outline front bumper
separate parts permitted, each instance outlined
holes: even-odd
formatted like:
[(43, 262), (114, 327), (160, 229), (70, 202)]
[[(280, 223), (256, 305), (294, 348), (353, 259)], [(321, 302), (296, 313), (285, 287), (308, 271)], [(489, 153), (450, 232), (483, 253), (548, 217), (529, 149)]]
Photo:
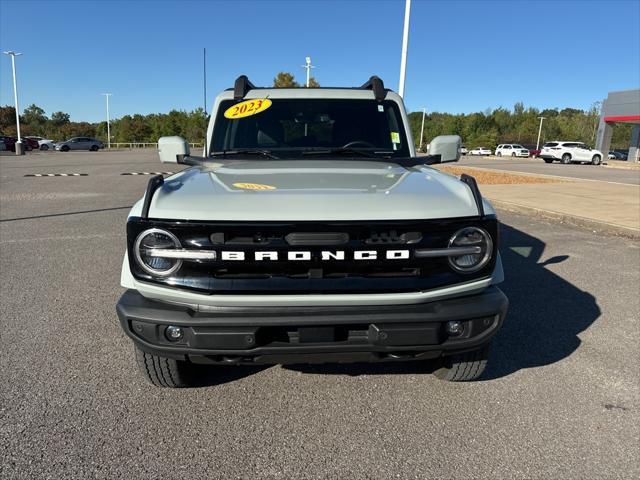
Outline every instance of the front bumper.
[[(223, 307), (205, 312), (196, 312), (185, 307), (149, 300), (134, 290), (127, 290), (118, 301), (117, 312), (123, 329), (142, 350), (158, 355), (198, 363), (278, 364), (401, 360), (433, 358), (476, 349), (490, 341), (504, 320), (508, 306), (507, 297), (496, 287), (490, 287), (480, 294), (421, 304), (376, 306), (252, 307)], [(183, 337), (175, 342), (168, 340), (164, 332), (169, 325), (182, 327)], [(447, 334), (445, 324), (453, 320), (461, 321), (464, 327), (463, 332), (455, 336)]]

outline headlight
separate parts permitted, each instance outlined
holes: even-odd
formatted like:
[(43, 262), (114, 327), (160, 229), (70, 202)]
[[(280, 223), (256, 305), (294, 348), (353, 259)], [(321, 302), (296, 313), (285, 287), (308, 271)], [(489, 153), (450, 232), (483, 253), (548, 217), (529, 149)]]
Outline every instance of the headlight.
[(138, 235), (134, 245), (134, 254), (137, 262), (143, 270), (152, 275), (165, 277), (173, 273), (180, 268), (183, 260), (163, 257), (153, 255), (153, 249), (177, 249), (182, 246), (176, 236), (167, 231), (155, 228), (144, 231)]
[(449, 247), (478, 247), (478, 253), (459, 255), (461, 256), (453, 256), (449, 257), (449, 262), (454, 270), (464, 273), (471, 273), (479, 270), (485, 266), (490, 260), (492, 255), (493, 245), (492, 239), (488, 233), (482, 229), (475, 227), (466, 227), (456, 232), (451, 238), (449, 242)]

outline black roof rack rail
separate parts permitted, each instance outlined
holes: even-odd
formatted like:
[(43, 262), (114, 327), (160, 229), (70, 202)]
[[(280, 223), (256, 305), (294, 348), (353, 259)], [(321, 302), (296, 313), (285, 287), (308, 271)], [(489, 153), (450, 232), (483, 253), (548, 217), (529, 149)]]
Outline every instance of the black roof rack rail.
[(460, 177), (460, 180), (465, 183), (469, 186), (471, 190), (477, 207), (479, 217), (485, 217), (484, 209), (482, 197), (474, 177), (463, 173)]
[(155, 193), (164, 183), (164, 177), (161, 175), (157, 175), (149, 179), (144, 199), (141, 216), (142, 219), (148, 219), (149, 210), (152, 199)]
[(234, 100), (240, 100), (244, 98), (249, 90), (255, 89), (257, 87), (251, 83), (246, 75), (241, 75), (235, 80), (234, 89)]
[(376, 101), (380, 102), (385, 99), (387, 90), (384, 87), (384, 83), (379, 77), (375, 76), (371, 76), (369, 80), (359, 88), (364, 89), (368, 89), (373, 91)]

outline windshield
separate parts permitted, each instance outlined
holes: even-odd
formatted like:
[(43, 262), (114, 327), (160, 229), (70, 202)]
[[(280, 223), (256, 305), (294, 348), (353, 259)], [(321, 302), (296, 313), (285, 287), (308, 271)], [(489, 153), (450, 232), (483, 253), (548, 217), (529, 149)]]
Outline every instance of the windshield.
[(410, 153), (399, 108), (395, 102), (354, 99), (306, 99), (275, 99), (262, 102), (270, 103), (266, 109), (261, 102), (260, 107), (253, 109), (253, 114), (229, 118), (235, 114), (237, 102), (232, 100), (222, 101), (218, 110), (210, 151), (215, 154), (223, 151), (254, 150), (273, 152), (279, 158), (298, 155), (304, 152), (327, 150), (328, 155), (337, 154), (336, 149), (358, 150), (372, 156), (409, 157)]

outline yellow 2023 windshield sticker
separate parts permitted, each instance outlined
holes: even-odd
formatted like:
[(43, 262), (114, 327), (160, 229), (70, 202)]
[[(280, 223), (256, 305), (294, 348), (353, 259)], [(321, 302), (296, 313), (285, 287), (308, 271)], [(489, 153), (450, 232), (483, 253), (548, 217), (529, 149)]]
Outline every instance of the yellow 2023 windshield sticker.
[(269, 185), (250, 183), (234, 183), (233, 186), (240, 189), (249, 190), (274, 190), (277, 188), (276, 187)]
[(236, 104), (229, 108), (224, 112), (224, 116), (229, 119), (237, 119), (255, 115), (264, 111), (272, 105), (272, 100), (264, 98), (266, 99), (257, 99), (247, 100)]

